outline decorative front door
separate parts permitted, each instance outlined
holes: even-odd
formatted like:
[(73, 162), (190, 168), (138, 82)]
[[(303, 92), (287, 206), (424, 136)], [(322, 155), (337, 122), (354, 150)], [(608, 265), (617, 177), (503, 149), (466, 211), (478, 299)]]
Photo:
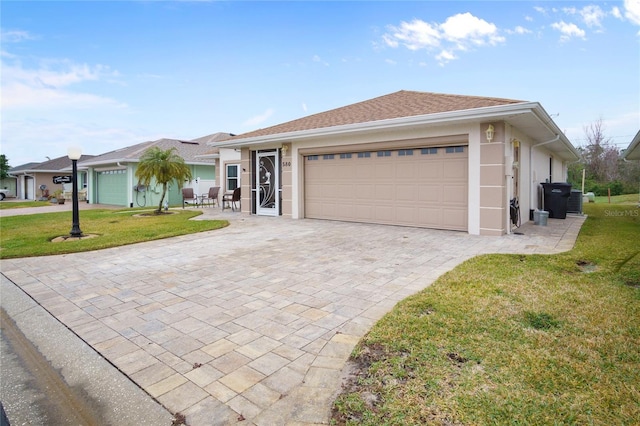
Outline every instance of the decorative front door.
[(279, 205), (280, 201), (279, 192), (279, 157), (277, 149), (276, 151), (258, 152), (256, 156), (256, 185), (257, 191), (255, 192), (257, 199), (256, 198), (257, 215), (277, 216), (279, 213)]

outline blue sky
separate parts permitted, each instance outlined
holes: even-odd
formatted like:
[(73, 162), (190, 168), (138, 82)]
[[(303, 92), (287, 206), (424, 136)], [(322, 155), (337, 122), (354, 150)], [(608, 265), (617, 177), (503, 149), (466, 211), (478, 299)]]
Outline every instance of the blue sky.
[(190, 139), (221, 131), (239, 134), (401, 90), (501, 97), (540, 102), (576, 147), (585, 143), (584, 126), (602, 118), (606, 135), (620, 148), (626, 147), (640, 127), (640, 0), (603, 2), (577, 1), (430, 1), (394, 2), (157, 1), (1, 1), (1, 151), (13, 166), (65, 155), (69, 146), (81, 146), (85, 154), (100, 154), (118, 148), (163, 137)]

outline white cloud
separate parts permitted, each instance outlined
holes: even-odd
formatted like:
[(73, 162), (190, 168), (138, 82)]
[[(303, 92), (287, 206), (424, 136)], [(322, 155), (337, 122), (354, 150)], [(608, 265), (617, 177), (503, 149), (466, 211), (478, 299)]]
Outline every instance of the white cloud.
[(21, 42), (27, 40), (34, 40), (37, 38), (29, 33), (30, 32), (19, 30), (2, 30), (0, 33), (0, 41), (3, 43), (16, 43)]
[(305, 113), (307, 112), (307, 107), (306, 103), (303, 102), (302, 104), (302, 108)]
[(640, 0), (625, 0), (624, 3), (625, 13), (625, 17), (635, 25), (640, 25)]
[(533, 9), (537, 12), (543, 15), (547, 15), (548, 13), (547, 9), (539, 6), (535, 6)]
[(584, 23), (589, 27), (602, 27), (602, 20), (608, 15), (599, 6), (595, 5), (589, 5), (579, 9), (573, 7), (569, 7), (561, 9), (567, 14), (570, 15), (579, 15)]
[(83, 124), (58, 120), (20, 118), (22, 119), (3, 120), (3, 133), (2, 137), (3, 153), (7, 153), (11, 166), (15, 167), (33, 161), (45, 161), (46, 156), (53, 158), (66, 155), (68, 147), (74, 145), (81, 146), (84, 154), (96, 155), (149, 140), (155, 140), (161, 138), (159, 134), (138, 129), (123, 128), (104, 126), (94, 123), (87, 123)]
[(457, 59), (457, 57), (452, 51), (448, 50), (442, 50), (436, 57), (436, 58), (441, 66), (455, 59)]
[(275, 111), (274, 111), (271, 107), (264, 112), (263, 113), (250, 118), (243, 123), (243, 125), (248, 126), (256, 126), (266, 121), (266, 120), (272, 116)]
[(391, 59), (385, 59), (385, 62), (390, 65), (396, 65), (397, 63), (397, 62)]
[(325, 66), (329, 66), (329, 63), (325, 61), (323, 61), (319, 55), (314, 55), (312, 59), (315, 62), (323, 64)]
[(590, 27), (602, 27), (602, 19), (606, 18), (606, 14), (598, 5), (590, 5), (583, 8), (580, 13), (586, 25)]
[(432, 47), (437, 47), (440, 43), (440, 33), (437, 28), (419, 19), (415, 19), (411, 22), (402, 22), (399, 27), (388, 26), (392, 33), (383, 35), (383, 39), (388, 46), (395, 48), (402, 44), (410, 50), (417, 50)]
[(58, 109), (63, 107), (82, 108), (105, 105), (119, 107), (124, 107), (125, 105), (107, 97), (72, 90), (70, 86), (88, 81), (97, 81), (107, 78), (118, 77), (118, 73), (102, 65), (90, 66), (86, 64), (75, 64), (68, 61), (50, 61), (41, 63), (38, 68), (30, 69), (24, 68), (19, 61), (14, 61), (9, 65), (4, 59), (0, 65), (3, 77), (1, 83), (3, 109), (19, 107), (24, 108), (35, 108), (39, 110), (50, 108)]
[(482, 19), (476, 17), (467, 12), (463, 14), (458, 14), (448, 18), (444, 23), (440, 25), (444, 38), (464, 46), (470, 44), (479, 45), (483, 45), (487, 44), (494, 45), (505, 41), (504, 37), (498, 35), (498, 31), (496, 26)]
[(618, 7), (617, 6), (613, 6), (615, 7), (612, 7), (610, 14), (616, 18), (618, 19), (622, 19), (622, 13)]
[(509, 34), (516, 34), (520, 35), (524, 34), (528, 34), (532, 33), (532, 31), (528, 29), (521, 26), (517, 26), (512, 30), (507, 30), (505, 31)]
[(566, 23), (564, 21), (552, 23), (551, 27), (555, 29), (561, 33), (560, 40), (564, 42), (569, 40), (574, 37), (583, 38), (585, 37), (585, 31), (581, 29), (576, 25), (572, 23)]
[(417, 19), (410, 22), (403, 22), (398, 26), (388, 26), (388, 32), (382, 36), (384, 42), (388, 47), (395, 48), (402, 46), (413, 51), (423, 50), (432, 51), (439, 50), (435, 57), (441, 65), (457, 58), (455, 51), (467, 51), (474, 47), (489, 45), (496, 45), (505, 41), (504, 37), (500, 35), (496, 26), (469, 13), (462, 13), (448, 17), (442, 24), (430, 23)]

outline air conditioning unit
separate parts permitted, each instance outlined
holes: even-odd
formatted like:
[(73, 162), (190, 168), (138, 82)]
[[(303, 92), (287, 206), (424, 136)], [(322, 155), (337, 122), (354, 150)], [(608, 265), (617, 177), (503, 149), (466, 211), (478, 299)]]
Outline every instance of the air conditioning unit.
[(571, 190), (571, 192), (567, 204), (567, 213), (575, 213), (582, 214), (583, 205), (583, 201), (582, 192), (579, 190)]

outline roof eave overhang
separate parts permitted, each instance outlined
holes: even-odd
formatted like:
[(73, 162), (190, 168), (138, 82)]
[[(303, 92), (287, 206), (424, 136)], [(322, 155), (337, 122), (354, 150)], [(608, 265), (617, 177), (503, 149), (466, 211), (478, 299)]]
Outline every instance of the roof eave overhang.
[(640, 131), (635, 135), (635, 136), (627, 149), (622, 153), (622, 158), (629, 161), (640, 161)]
[(220, 158), (220, 154), (218, 153), (214, 153), (210, 154), (203, 154), (195, 156), (198, 158), (207, 159), (218, 159)]
[[(78, 167), (87, 168), (97, 167), (101, 167), (114, 164), (120, 166), (118, 167), (123, 167), (130, 163), (138, 163), (141, 161), (138, 159), (110, 159), (112, 160), (107, 160), (91, 162), (84, 162), (78, 165)], [(191, 165), (205, 165), (203, 166), (211, 165), (215, 164), (212, 162), (201, 161), (185, 160), (185, 163)], [(196, 157), (201, 158), (200, 155)], [(203, 158), (209, 158), (207, 157), (202, 157)]]
[(563, 159), (570, 160), (576, 160), (580, 158), (578, 152), (555, 124), (551, 118), (538, 102), (524, 102), (520, 103), (439, 113), (397, 118), (391, 119), (329, 127), (245, 138), (222, 142), (216, 145), (221, 148), (237, 148), (286, 142), (302, 141), (307, 139), (345, 134), (374, 132), (380, 130), (398, 129), (426, 125), (445, 125), (468, 122), (487, 122), (503, 120), (508, 121), (509, 117), (519, 116), (525, 113), (533, 116), (539, 121), (539, 125), (547, 129), (551, 139), (555, 136), (559, 136), (557, 143), (564, 152)]

